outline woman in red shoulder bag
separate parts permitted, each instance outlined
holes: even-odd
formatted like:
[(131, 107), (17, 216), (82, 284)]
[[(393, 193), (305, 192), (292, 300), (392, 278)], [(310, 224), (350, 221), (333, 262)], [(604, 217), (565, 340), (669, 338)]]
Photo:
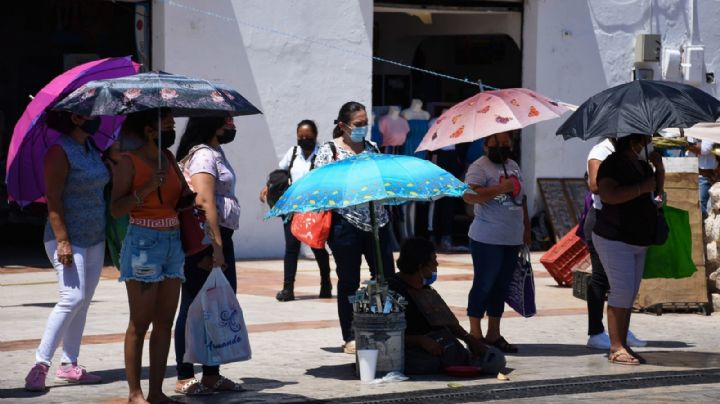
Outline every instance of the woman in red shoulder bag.
[(175, 342), (177, 379), (175, 392), (188, 395), (202, 395), (211, 394), (215, 391), (226, 391), (239, 392), (244, 390), (242, 386), (220, 375), (218, 366), (203, 366), (203, 375), (201, 380), (194, 378), (193, 363), (184, 363), (185, 347), (185, 330), (189, 307), (198, 294), (214, 266), (221, 267), (234, 292), (237, 290), (237, 283), (234, 248), (232, 235), (239, 227), (240, 207), (235, 195), (236, 175), (225, 155), (222, 146), (233, 141), (236, 133), (235, 126), (231, 117), (196, 117), (189, 120), (184, 134), (181, 139), (177, 154), (185, 178), (193, 191), (197, 193), (195, 204), (205, 212), (206, 219), (205, 226), (213, 247), (187, 257), (184, 268), (186, 280), (182, 287), (181, 303), (175, 326)]
[[(297, 124), (297, 145), (290, 148), (278, 165), (281, 170), (287, 170), (290, 175), (291, 181), (296, 181), (313, 169), (318, 149), (317, 141), (318, 131), (315, 122), (311, 120), (304, 120)], [(283, 289), (276, 294), (276, 299), (281, 302), (294, 300), (294, 285), (301, 242), (291, 231), (292, 222), (287, 220), (284, 224), (285, 247), (284, 262), (284, 278)], [(330, 272), (329, 255), (324, 248), (311, 248), (320, 270), (321, 280), (320, 298), (332, 298), (332, 282), (330, 278)], [(260, 194), (260, 200), (265, 204), (268, 188), (264, 187)]]

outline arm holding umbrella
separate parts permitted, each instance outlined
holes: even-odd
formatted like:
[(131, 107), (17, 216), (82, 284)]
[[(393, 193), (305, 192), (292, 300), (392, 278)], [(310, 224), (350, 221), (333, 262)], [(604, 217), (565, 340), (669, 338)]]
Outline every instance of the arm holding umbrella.
[(606, 203), (615, 205), (624, 203), (634, 199), (645, 193), (650, 193), (656, 191), (656, 182), (655, 177), (649, 177), (640, 183), (622, 186), (618, 181), (611, 178), (605, 177), (598, 182), (598, 192), (603, 202)]
[(45, 192), (48, 210), (48, 221), (53, 231), (58, 245), (57, 249), (58, 261), (65, 266), (73, 265), (73, 253), (65, 222), (64, 212), (63, 195), (65, 184), (69, 169), (69, 163), (67, 158), (60, 145), (55, 145), (50, 148), (47, 153), (44, 160), (44, 174), (46, 191)]

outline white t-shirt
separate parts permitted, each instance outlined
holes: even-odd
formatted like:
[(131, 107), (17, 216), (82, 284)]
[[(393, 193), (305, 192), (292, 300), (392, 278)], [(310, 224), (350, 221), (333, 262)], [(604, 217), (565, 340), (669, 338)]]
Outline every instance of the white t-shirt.
[[(699, 156), (689, 151), (687, 152), (687, 156), (692, 157), (698, 157), (698, 169), (706, 169), (713, 170), (717, 168), (718, 164), (714, 154), (712, 152), (713, 147), (715, 143), (707, 140), (701, 140), (701, 153)], [(693, 143), (701, 139), (695, 139), (689, 136), (687, 139), (688, 142)]]
[[(592, 148), (587, 157), (587, 161), (594, 160), (604, 161), (607, 157), (615, 151), (614, 146), (609, 139), (605, 139), (605, 140), (599, 143)], [(593, 207), (598, 210), (602, 209), (602, 203), (599, 194), (592, 194), (593, 203)], [(589, 164), (587, 168), (589, 174)]]
[(300, 146), (295, 146), (291, 147), (281, 160), (278, 165), (281, 170), (286, 170), (290, 167), (290, 163), (293, 155), (293, 151), (297, 148), (295, 159), (290, 173), (292, 181), (296, 181), (309, 172), (313, 161), (318, 150), (319, 146), (317, 144), (314, 150), (307, 159), (305, 157)]

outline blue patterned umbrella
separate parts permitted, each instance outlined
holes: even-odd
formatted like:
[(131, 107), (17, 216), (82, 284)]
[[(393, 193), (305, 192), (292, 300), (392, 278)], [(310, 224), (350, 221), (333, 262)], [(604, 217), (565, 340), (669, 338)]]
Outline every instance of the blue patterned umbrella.
[(447, 196), (460, 197), (468, 187), (451, 174), (432, 163), (415, 157), (369, 153), (364, 153), (313, 170), (294, 183), (281, 197), (272, 209), (267, 214), (265, 218), (286, 215), (296, 212), (321, 211), (342, 208), (372, 202), (393, 205), (401, 204), (410, 201), (429, 201)]
[(369, 203), (375, 244), (379, 282), (384, 283), (377, 222), (374, 207), (375, 203), (395, 205), (411, 201), (428, 201), (446, 197), (461, 197), (468, 187), (451, 174), (432, 163), (415, 157), (369, 153), (364, 153), (314, 169), (292, 184), (268, 213), (266, 218), (299, 212), (322, 211)]
[(114, 79), (90, 81), (73, 92), (53, 107), (57, 110), (64, 110), (87, 116), (123, 115), (148, 109), (171, 108), (174, 116), (203, 116), (214, 115), (229, 116), (260, 114), (259, 110), (235, 90), (222, 84), (214, 83), (201, 79), (162, 72), (150, 72)]

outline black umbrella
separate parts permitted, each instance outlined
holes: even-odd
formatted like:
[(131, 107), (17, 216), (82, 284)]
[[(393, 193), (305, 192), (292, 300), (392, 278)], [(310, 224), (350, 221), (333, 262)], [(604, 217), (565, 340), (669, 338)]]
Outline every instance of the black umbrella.
[(635, 133), (652, 135), (665, 128), (687, 128), (701, 122), (713, 122), (720, 118), (720, 101), (706, 92), (689, 85), (665, 81), (637, 80), (608, 89), (591, 97), (576, 110), (561, 126), (556, 133), (566, 139), (573, 138), (589, 139), (595, 137), (620, 137)]

